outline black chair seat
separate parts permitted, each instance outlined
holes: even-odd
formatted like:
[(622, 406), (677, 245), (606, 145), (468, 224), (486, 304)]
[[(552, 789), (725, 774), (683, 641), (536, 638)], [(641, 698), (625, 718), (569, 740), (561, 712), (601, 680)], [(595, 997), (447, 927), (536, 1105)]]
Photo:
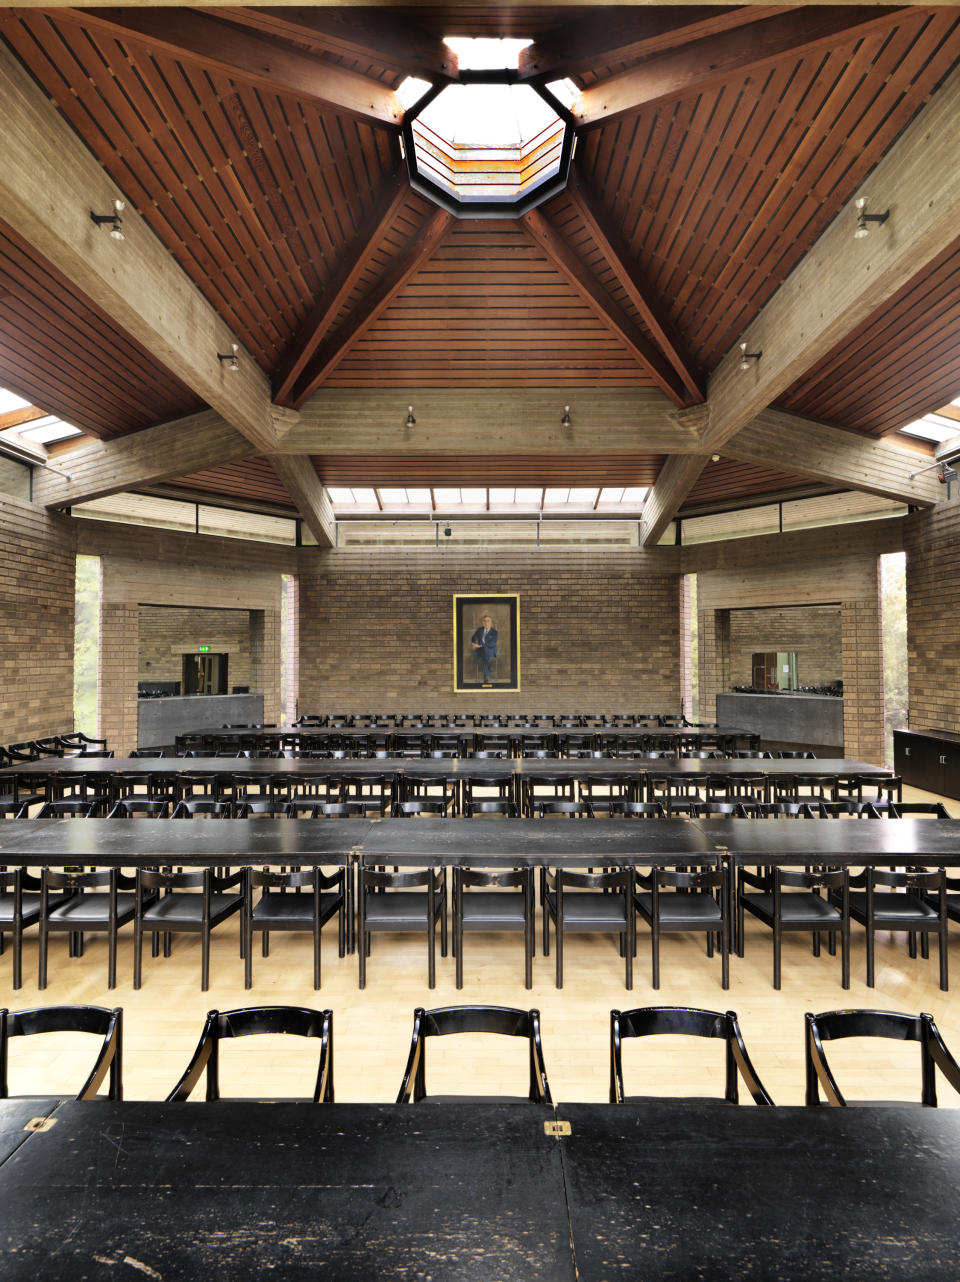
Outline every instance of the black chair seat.
[[(781, 898), (781, 919), (784, 926), (812, 929), (832, 927), (842, 920), (842, 912), (824, 897), (804, 892), (783, 894)], [(769, 925), (774, 925), (774, 895), (762, 893), (743, 896), (743, 905), (745, 909), (755, 915)]]
[(462, 916), (464, 929), (497, 931), (504, 930), (523, 930), (525, 925), (524, 901), (522, 896), (492, 891), (473, 891), (463, 897)]
[[(31, 925), (39, 919), (41, 908), (41, 894), (32, 892), (22, 894), (21, 904), (23, 926)], [(14, 895), (0, 895), (0, 931), (8, 929), (14, 920)]]
[(366, 911), (366, 921), (369, 927), (390, 930), (426, 930), (428, 921), (428, 907), (426, 895), (401, 892), (368, 896)]
[[(624, 900), (619, 896), (565, 891), (563, 897), (563, 924), (565, 930), (608, 931), (618, 925), (625, 929)], [(548, 891), (545, 897), (551, 906), (551, 912), (555, 913), (555, 896)]]
[[(104, 893), (93, 893), (69, 897), (48, 912), (48, 922), (70, 923), (71, 927), (79, 931), (87, 929), (105, 929), (110, 909), (110, 896)], [(133, 918), (136, 908), (136, 896), (132, 893), (122, 893), (117, 895), (117, 924), (123, 924)]]
[[(890, 892), (874, 892), (874, 924), (880, 928), (907, 929), (921, 921), (938, 922), (937, 910), (924, 900), (913, 895)], [(852, 917), (861, 922), (866, 922), (867, 897), (864, 892), (851, 891), (850, 896), (850, 912)]]
[[(254, 906), (252, 912), (252, 920), (255, 928), (276, 930), (291, 929), (309, 929), (312, 924), (314, 915), (314, 898), (312, 893), (286, 893), (266, 891)], [(338, 894), (320, 894), (320, 918), (322, 924), (330, 919), (339, 909), (343, 898)]]
[[(167, 923), (178, 925), (194, 922), (200, 924), (203, 914), (203, 896), (199, 894), (174, 894), (161, 897), (142, 913), (145, 927), (150, 923), (157, 925)], [(243, 900), (240, 894), (214, 893), (210, 895), (210, 925), (219, 923), (241, 908)]]
[[(660, 929), (681, 931), (685, 929), (701, 929), (713, 922), (719, 930), (723, 918), (721, 908), (712, 895), (705, 893), (693, 893), (680, 895), (660, 895)], [(640, 893), (635, 896), (637, 907), (649, 921), (653, 914), (652, 894)]]

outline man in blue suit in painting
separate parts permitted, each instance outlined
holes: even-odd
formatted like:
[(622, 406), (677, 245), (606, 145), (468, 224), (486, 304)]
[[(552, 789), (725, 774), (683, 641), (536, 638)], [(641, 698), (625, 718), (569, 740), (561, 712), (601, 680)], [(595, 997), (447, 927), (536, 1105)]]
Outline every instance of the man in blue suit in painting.
[(482, 664), (483, 680), (485, 684), (490, 682), (490, 670), (492, 662), (497, 656), (498, 650), (498, 633), (490, 615), (486, 614), (482, 617), (480, 626), (475, 630), (471, 638), (471, 645), (474, 651), (478, 664)]

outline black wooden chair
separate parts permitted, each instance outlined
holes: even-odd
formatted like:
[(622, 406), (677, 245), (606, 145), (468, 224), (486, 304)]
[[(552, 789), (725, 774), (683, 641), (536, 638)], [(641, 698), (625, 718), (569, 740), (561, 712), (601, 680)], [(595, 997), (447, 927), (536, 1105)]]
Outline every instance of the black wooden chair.
[(892, 818), (926, 818), (947, 819), (952, 818), (942, 802), (933, 803), (927, 802), (893, 802), (886, 805), (881, 812)]
[(625, 958), (625, 987), (630, 990), (633, 985), (633, 961), (635, 949), (635, 915), (632, 902), (632, 869), (620, 869), (598, 873), (571, 871), (559, 868), (552, 872), (541, 868), (540, 900), (542, 905), (544, 956), (550, 953), (550, 920), (556, 927), (556, 988), (563, 987), (563, 951), (565, 934), (569, 932), (613, 933), (619, 936), (620, 955)]
[(598, 811), (613, 814), (613, 805), (639, 797), (642, 790), (642, 776), (612, 775), (588, 775), (579, 780), (579, 798), (589, 804), (594, 814)]
[(543, 801), (564, 800), (573, 801), (576, 780), (573, 775), (543, 773), (521, 775), (520, 782), (524, 812), (528, 815), (534, 815), (538, 804)]
[(634, 896), (635, 908), (651, 928), (651, 953), (652, 987), (658, 990), (660, 982), (660, 937), (663, 932), (705, 932), (707, 957), (713, 957), (714, 937), (718, 937), (721, 956), (721, 982), (724, 989), (729, 988), (730, 921), (727, 866), (721, 863), (687, 870), (664, 867), (652, 867), (648, 875), (635, 874), (637, 890)]
[(831, 956), (836, 954), (836, 935), (841, 939), (841, 982), (844, 990), (850, 987), (850, 944), (849, 875), (846, 869), (824, 870), (803, 870), (774, 867), (762, 872), (751, 873), (745, 868), (739, 869), (737, 898), (738, 908), (738, 955), (743, 957), (744, 939), (744, 911), (749, 912), (771, 928), (773, 939), (773, 988), (781, 989), (781, 967), (782, 935), (784, 931), (807, 931), (813, 934), (813, 956), (820, 956), (820, 934), (829, 934)]
[[(915, 1015), (866, 1009), (853, 1009), (805, 1015), (805, 1047), (806, 1105), (843, 1107), (853, 1104), (877, 1104), (885, 1101), (848, 1100), (843, 1094), (827, 1062), (823, 1043), (852, 1037), (879, 1038), (918, 1043), (920, 1048), (921, 1095), (920, 1104), (927, 1107), (937, 1107), (936, 1069), (940, 1070), (953, 1090), (960, 1094), (960, 1067), (946, 1046), (930, 1014)], [(819, 1097), (822, 1088), (825, 1099)]]
[(445, 818), (449, 817), (448, 803), (440, 798), (421, 798), (423, 799), (399, 801), (394, 804), (393, 811), (393, 818)]
[(698, 1097), (695, 1103), (714, 1102), (735, 1105), (739, 1104), (739, 1082), (741, 1078), (755, 1105), (772, 1106), (774, 1101), (764, 1087), (752, 1064), (743, 1039), (736, 1014), (732, 1010), (725, 1013), (686, 1007), (647, 1007), (626, 1011), (611, 1011), (610, 1086), (609, 1099), (612, 1104), (642, 1102), (652, 1098), (648, 1096), (627, 1096), (624, 1091), (622, 1065), (622, 1039), (662, 1035), (680, 1035), (723, 1040), (725, 1047), (725, 1089), (723, 1099), (711, 1097), (706, 1101)]
[(162, 935), (164, 957), (170, 957), (172, 933), (199, 934), (201, 939), (201, 990), (208, 991), (211, 931), (243, 907), (242, 890), (243, 872), (221, 875), (210, 867), (185, 871), (138, 869), (136, 876), (136, 911), (134, 921), (134, 963), (133, 988), (140, 989), (142, 980), (142, 945), (144, 932), (152, 935), (152, 956), (157, 958)]
[(167, 1098), (167, 1102), (182, 1102), (187, 1101), (203, 1075), (206, 1079), (206, 1101), (211, 1102), (221, 1100), (219, 1077), (221, 1040), (266, 1034), (273, 1035), (279, 1034), (320, 1040), (320, 1053), (318, 1070), (312, 1097), (312, 1103), (334, 1103), (333, 1052), (333, 1012), (292, 1006), (247, 1007), (225, 1012), (213, 1010), (208, 1013), (197, 1048), (186, 1070)]
[[(247, 868), (245, 882), (245, 904), (243, 922), (246, 989), (252, 988), (252, 944), (254, 931), (262, 935), (262, 957), (269, 956), (269, 934), (274, 931), (311, 933), (313, 937), (314, 965), (313, 985), (315, 990), (321, 987), (321, 928), (336, 914), (338, 918), (338, 944), (340, 958), (346, 954), (346, 871), (342, 868), (327, 876), (319, 869), (281, 871)], [(254, 904), (254, 891), (260, 889), (260, 899)]]
[(23, 867), (0, 871), (0, 955), (4, 950), (4, 935), (9, 934), (12, 938), (13, 965), (12, 988), (18, 991), (22, 986), (22, 949), (23, 931), (39, 922), (41, 911), (40, 880), (29, 875)]
[[(426, 1099), (435, 1102), (485, 1103), (524, 1102), (551, 1104), (552, 1099), (545, 1069), (540, 1036), (539, 1011), (496, 1006), (456, 1006), (428, 1010), (417, 1008), (414, 1013), (414, 1025), (411, 1046), (400, 1090), (397, 1099), (398, 1104), (421, 1102)], [(425, 1081), (426, 1042), (429, 1037), (453, 1035), (463, 1033), (478, 1033), (527, 1038), (529, 1045), (529, 1083), (526, 1099), (500, 1096), (428, 1096)]]
[(116, 959), (119, 928), (132, 920), (136, 913), (135, 880), (121, 876), (118, 868), (97, 871), (69, 870), (57, 872), (45, 867), (41, 874), (41, 907), (39, 925), (39, 964), (38, 987), (45, 990), (47, 982), (48, 942), (50, 933), (70, 933), (70, 956), (83, 956), (84, 932), (106, 932), (108, 939), (108, 988), (116, 987)]
[(34, 818), (41, 819), (81, 819), (102, 817), (106, 812), (105, 799), (97, 797), (71, 797), (45, 801)]
[(463, 932), (522, 932), (524, 940), (524, 971), (526, 989), (532, 988), (532, 959), (535, 951), (534, 898), (534, 874), (532, 868), (501, 871), (486, 871), (457, 867), (453, 870), (453, 950), (456, 962), (456, 987), (462, 989), (463, 973)]
[(129, 796), (115, 802), (107, 815), (110, 819), (150, 818), (163, 819), (170, 817), (170, 803), (166, 800), (149, 800), (144, 798)]
[(594, 819), (593, 809), (589, 801), (582, 799), (578, 801), (559, 799), (539, 799), (533, 804), (532, 813), (538, 819), (561, 817), (571, 819)]
[(919, 868), (890, 870), (868, 867), (850, 878), (850, 917), (865, 927), (866, 935), (866, 982), (868, 987), (875, 987), (875, 934), (877, 930), (908, 932), (908, 948), (911, 959), (917, 956), (917, 934), (921, 941), (921, 956), (929, 957), (929, 936), (936, 933), (938, 940), (940, 989), (948, 991), (948, 920), (945, 872), (943, 868), (930, 870)]
[(102, 1039), (94, 1066), (75, 1097), (79, 1101), (94, 1100), (109, 1074), (108, 1099), (122, 1101), (122, 1008), (109, 1009), (90, 1005), (53, 1005), (17, 1011), (0, 1010), (0, 1098), (8, 1098), (8, 1071), (10, 1040), (19, 1036), (31, 1036), (45, 1033), (77, 1032), (97, 1036)]
[(428, 987), (435, 988), (435, 933), (438, 919), (441, 926), (441, 956), (447, 955), (446, 874), (444, 869), (395, 872), (362, 868), (360, 872), (358, 912), (359, 986), (364, 989), (366, 982), (366, 964), (373, 932), (422, 932), (426, 934), (428, 949)]

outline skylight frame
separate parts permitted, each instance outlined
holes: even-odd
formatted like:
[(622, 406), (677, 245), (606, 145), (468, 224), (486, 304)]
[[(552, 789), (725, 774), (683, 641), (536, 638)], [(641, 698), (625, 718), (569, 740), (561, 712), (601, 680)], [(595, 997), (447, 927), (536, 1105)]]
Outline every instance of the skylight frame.
[(563, 130), (556, 173), (537, 181), (516, 193), (475, 195), (457, 191), (434, 179), (419, 159), (414, 124), (447, 86), (439, 83), (405, 114), (402, 124), (402, 140), (410, 185), (416, 191), (458, 218), (498, 218), (523, 215), (566, 188), (575, 144), (574, 118), (570, 110), (546, 86), (520, 81), (517, 69), (461, 71), (457, 83), (462, 86), (500, 84), (510, 86), (523, 84), (542, 99), (561, 122)]

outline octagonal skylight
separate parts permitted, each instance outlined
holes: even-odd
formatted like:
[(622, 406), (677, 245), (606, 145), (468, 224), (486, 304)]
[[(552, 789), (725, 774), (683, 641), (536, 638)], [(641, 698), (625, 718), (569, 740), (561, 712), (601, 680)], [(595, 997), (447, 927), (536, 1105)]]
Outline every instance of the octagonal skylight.
[(459, 56), (462, 83), (447, 86), (412, 110), (404, 123), (404, 140), (411, 185), (447, 209), (462, 216), (502, 216), (509, 212), (525, 212), (561, 189), (566, 181), (573, 145), (573, 131), (565, 86), (553, 85), (543, 89), (516, 82), (517, 57), (526, 40), (449, 39)]

